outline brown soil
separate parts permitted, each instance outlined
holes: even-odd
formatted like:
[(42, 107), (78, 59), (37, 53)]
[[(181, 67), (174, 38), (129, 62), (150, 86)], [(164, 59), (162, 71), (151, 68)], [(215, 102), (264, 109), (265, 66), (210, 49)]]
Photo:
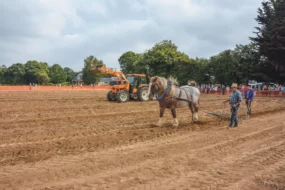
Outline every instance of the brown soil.
[[(191, 123), (191, 113), (187, 108), (177, 109), (177, 115), (180, 122), (180, 127), (172, 127), (173, 120), (168, 109), (165, 114), (163, 127), (159, 127), (155, 125), (158, 120), (159, 110), (157, 101), (118, 103), (106, 101), (106, 91), (24, 91), (18, 92), (4, 91), (0, 93), (0, 189), (192, 189), (285, 189), (285, 99), (272, 97), (256, 98), (253, 104), (253, 114), (251, 118), (244, 119), (245, 105), (240, 109), (240, 126), (235, 129), (227, 129), (228, 122), (206, 113), (210, 111), (219, 114), (223, 113), (223, 102), (228, 96), (214, 95), (202, 95), (201, 101), (200, 118), (199, 123)], [(223, 115), (229, 115), (227, 106)]]

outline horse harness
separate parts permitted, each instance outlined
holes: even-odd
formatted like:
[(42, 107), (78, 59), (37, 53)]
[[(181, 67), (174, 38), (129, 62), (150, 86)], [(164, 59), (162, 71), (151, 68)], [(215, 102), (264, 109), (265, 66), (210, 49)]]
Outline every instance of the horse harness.
[[(175, 98), (175, 99), (189, 102), (193, 102), (191, 101), (189, 96), (184, 88), (176, 87), (180, 89), (180, 91), (178, 97), (174, 96), (170, 98)], [(161, 101), (165, 99), (169, 98), (168, 93), (168, 92), (172, 85), (172, 81), (168, 81), (170, 82), (167, 85), (167, 87), (164, 92), (159, 98), (158, 95), (158, 91), (156, 94), (156, 99), (157, 101)], [(187, 99), (183, 98), (181, 98), (182, 90), (185, 92)], [(155, 82), (155, 86), (156, 84), (158, 89), (159, 89), (159, 84), (158, 86), (157, 82)]]

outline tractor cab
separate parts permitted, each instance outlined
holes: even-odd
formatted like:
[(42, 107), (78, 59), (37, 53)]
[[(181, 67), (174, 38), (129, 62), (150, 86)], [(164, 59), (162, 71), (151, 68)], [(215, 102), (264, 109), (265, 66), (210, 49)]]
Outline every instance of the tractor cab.
[[(127, 75), (127, 78), (130, 84), (130, 88), (131, 86), (134, 90), (134, 88), (139, 88), (140, 84), (147, 84), (146, 79), (146, 78), (147, 77), (143, 76)], [(131, 90), (130, 93), (132, 92)]]
[[(130, 98), (132, 99), (136, 99), (138, 98), (143, 101), (147, 99), (148, 98), (144, 96), (146, 96), (145, 93), (147, 93), (148, 87), (147, 89), (148, 85), (146, 75), (142, 74), (128, 74), (127, 76), (127, 80), (128, 80), (130, 85), (129, 90)], [(142, 91), (143, 88), (144, 92), (144, 93)], [(143, 94), (142, 96), (142, 92)]]

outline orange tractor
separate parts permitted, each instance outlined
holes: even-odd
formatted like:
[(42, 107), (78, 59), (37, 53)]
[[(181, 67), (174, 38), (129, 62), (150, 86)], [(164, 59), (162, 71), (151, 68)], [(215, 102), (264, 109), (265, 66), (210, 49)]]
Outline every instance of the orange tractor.
[(149, 99), (148, 94), (148, 89), (149, 77), (144, 74), (127, 74), (126, 76), (120, 71), (116, 71), (116, 69), (112, 68), (106, 68), (106, 64), (93, 70), (94, 73), (105, 74), (116, 76), (118, 80), (115, 85), (113, 85), (111, 90), (107, 93), (107, 100), (112, 101), (122, 102), (126, 102), (131, 99), (137, 99), (141, 101), (146, 101)]

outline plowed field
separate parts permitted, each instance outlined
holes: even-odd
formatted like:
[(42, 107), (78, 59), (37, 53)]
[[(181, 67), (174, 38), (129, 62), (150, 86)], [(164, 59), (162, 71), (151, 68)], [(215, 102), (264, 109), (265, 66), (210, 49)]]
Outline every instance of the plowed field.
[(172, 127), (173, 120), (170, 111), (166, 109), (163, 127), (156, 126), (159, 114), (158, 102), (154, 101), (146, 102), (138, 102), (134, 101), (121, 104), (106, 101), (106, 91), (89, 90), (76, 91), (6, 91), (0, 92), (0, 189), (192, 189), (239, 189), (246, 190), (285, 189), (285, 98), (278, 98), (268, 97), (255, 99), (252, 107), (253, 117), (245, 119), (245, 103), (240, 109), (240, 126), (235, 129), (225, 129), (229, 122), (205, 113), (210, 111), (219, 114), (229, 115), (229, 107), (224, 108), (222, 102), (227, 96), (203, 94), (201, 98), (201, 108), (199, 114), (200, 121), (196, 123), (191, 123), (191, 113), (187, 108), (177, 109), (177, 116), (180, 123), (179, 127)]

